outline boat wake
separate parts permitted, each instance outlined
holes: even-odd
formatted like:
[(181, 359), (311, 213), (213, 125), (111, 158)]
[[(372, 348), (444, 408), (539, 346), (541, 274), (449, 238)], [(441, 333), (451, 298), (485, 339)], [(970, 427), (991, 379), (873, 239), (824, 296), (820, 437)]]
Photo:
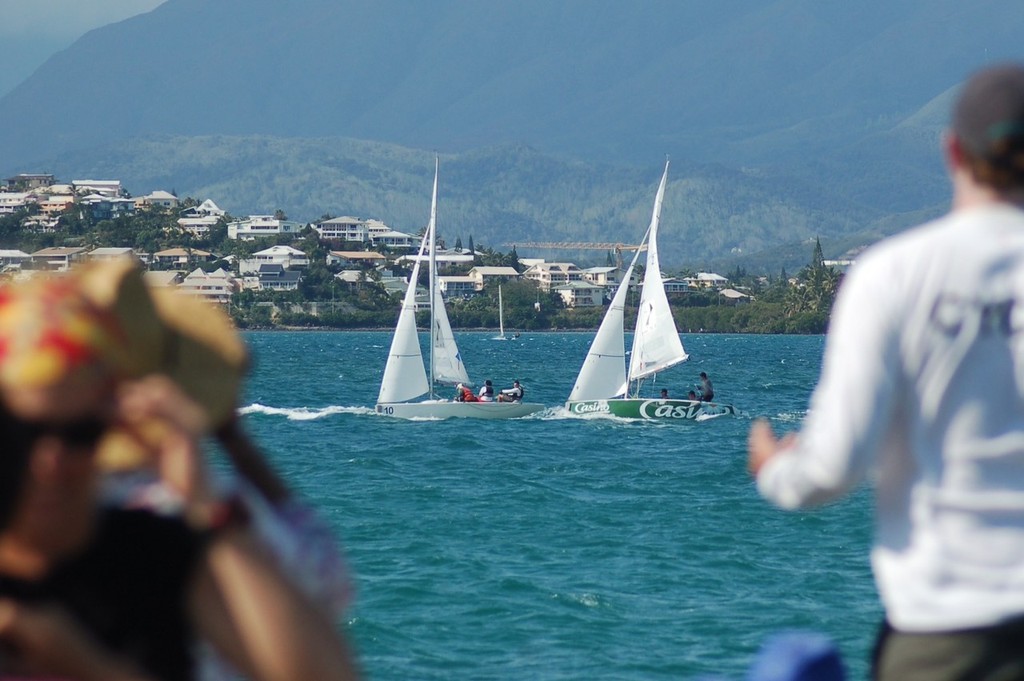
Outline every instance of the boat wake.
[(273, 407), (255, 403), (239, 409), (239, 414), (243, 415), (250, 414), (260, 414), (276, 416), (284, 416), (291, 420), (313, 420), (337, 414), (375, 414), (374, 409), (369, 407), (359, 407), (331, 406), (320, 408), (299, 407), (291, 408)]
[(578, 414), (572, 412), (563, 406), (549, 408), (533, 416), (548, 420), (596, 421), (612, 423), (631, 424), (641, 422), (636, 419), (630, 419), (617, 416), (607, 413), (598, 412), (594, 413)]
[[(698, 414), (693, 420), (700, 422), (714, 420), (724, 416), (733, 416), (729, 414), (722, 413), (718, 414)], [(744, 415), (741, 412), (737, 411), (736, 416), (740, 416)]]

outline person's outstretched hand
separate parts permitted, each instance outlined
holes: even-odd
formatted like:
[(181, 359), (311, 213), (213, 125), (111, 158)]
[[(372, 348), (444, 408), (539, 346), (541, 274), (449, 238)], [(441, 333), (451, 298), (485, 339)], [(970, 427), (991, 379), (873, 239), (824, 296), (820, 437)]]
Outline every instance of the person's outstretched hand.
[(748, 435), (748, 469), (755, 478), (763, 466), (780, 452), (792, 446), (796, 438), (795, 434), (791, 433), (780, 439), (776, 437), (768, 421), (763, 419), (757, 419), (752, 425)]

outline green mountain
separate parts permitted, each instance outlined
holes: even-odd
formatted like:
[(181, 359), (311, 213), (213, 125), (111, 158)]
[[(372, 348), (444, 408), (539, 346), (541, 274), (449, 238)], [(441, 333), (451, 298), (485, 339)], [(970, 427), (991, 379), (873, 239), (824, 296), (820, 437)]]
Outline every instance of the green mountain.
[[(283, 211), (292, 219), (311, 223), (326, 214), (378, 218), (399, 230), (416, 233), (428, 218), (434, 154), (391, 145), (333, 138), (220, 137), (164, 137), (141, 139), (53, 159), (45, 167), (60, 177), (120, 177), (132, 193), (143, 194), (158, 188), (175, 191), (180, 197), (211, 198), (233, 215)], [(525, 146), (503, 146), (440, 156), (439, 233), (452, 244), (458, 238), (504, 251), (527, 242), (636, 242), (646, 229), (661, 168), (660, 158), (645, 169), (554, 157)], [(871, 206), (838, 195), (824, 197), (805, 186), (802, 179), (673, 161), (662, 218), (662, 253), (667, 267), (712, 267), (736, 260), (767, 271), (806, 265), (809, 249), (805, 244), (821, 234), (831, 256), (843, 237), (857, 241), (867, 225), (881, 235), (908, 225)], [(604, 265), (607, 255), (600, 251), (545, 251), (517, 246), (518, 254)]]
[(1017, 0), (864, 0), (858, 4), (806, 0), (559, 0), (305, 0), (301, 4), (258, 0), (169, 0), (150, 13), (92, 31), (0, 99), (0, 173), (53, 172), (65, 178), (89, 175), (122, 178), (137, 194), (161, 187), (214, 198), (239, 214), (279, 208), (302, 220), (333, 212), (379, 217), (402, 229), (424, 221), (425, 168), (436, 149), (441, 153), (450, 229), (501, 244), (524, 240), (634, 241), (641, 234), (662, 157), (674, 161), (666, 227), (679, 235), (668, 254), (694, 264), (740, 257), (770, 264), (788, 247), (820, 234), (829, 243), (857, 245), (942, 209), (947, 191), (936, 147), (951, 93), (969, 72), (986, 62), (1024, 56), (1019, 39), (1024, 20)]

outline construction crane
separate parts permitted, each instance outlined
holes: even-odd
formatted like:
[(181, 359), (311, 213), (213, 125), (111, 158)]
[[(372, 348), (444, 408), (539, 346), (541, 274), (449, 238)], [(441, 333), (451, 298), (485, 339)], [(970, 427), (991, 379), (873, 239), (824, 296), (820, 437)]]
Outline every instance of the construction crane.
[(520, 247), (529, 248), (559, 250), (597, 250), (614, 251), (616, 258), (617, 267), (621, 270), (623, 266), (622, 251), (647, 250), (647, 244), (633, 245), (618, 243), (574, 242), (523, 242), (513, 245), (514, 249)]

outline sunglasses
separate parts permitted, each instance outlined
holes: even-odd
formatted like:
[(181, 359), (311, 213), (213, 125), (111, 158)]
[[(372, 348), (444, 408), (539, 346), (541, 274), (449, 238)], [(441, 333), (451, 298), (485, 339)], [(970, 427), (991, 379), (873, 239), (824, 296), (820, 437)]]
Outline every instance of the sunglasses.
[(69, 447), (81, 449), (92, 448), (96, 446), (108, 430), (110, 424), (106, 421), (95, 417), (88, 417), (80, 420), (67, 422), (23, 422), (21, 426), (24, 432), (25, 440), (33, 442), (43, 437), (54, 437)]

